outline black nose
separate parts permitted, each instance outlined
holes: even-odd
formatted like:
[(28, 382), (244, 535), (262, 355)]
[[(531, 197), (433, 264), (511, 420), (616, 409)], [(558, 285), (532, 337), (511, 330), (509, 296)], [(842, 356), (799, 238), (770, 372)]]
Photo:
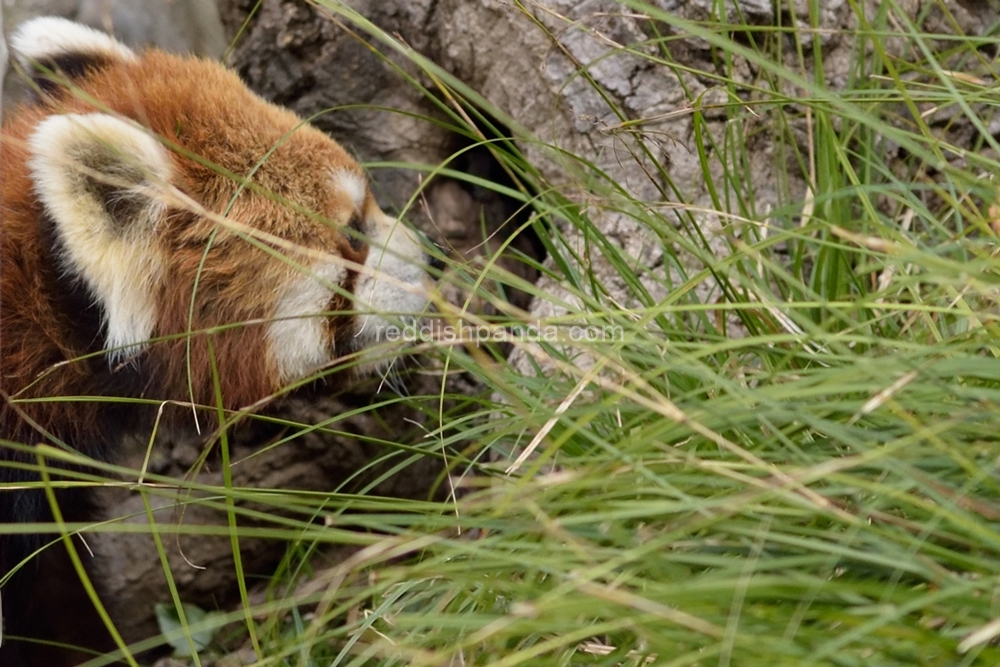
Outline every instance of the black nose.
[(441, 256), (441, 250), (437, 249), (434, 254), (425, 251), (425, 257), (426, 265), (431, 269), (438, 272), (442, 271), (445, 267), (445, 262)]

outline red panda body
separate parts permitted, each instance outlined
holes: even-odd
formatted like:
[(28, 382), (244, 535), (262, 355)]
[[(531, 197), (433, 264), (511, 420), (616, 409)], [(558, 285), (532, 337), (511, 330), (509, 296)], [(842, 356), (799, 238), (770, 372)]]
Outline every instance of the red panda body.
[[(127, 428), (136, 410), (134, 404), (86, 398), (106, 397), (216, 405), (216, 380), (225, 409), (245, 408), (355, 352), (366, 366), (378, 364), (364, 357), (392, 313), (415, 315), (425, 306), (423, 253), (412, 234), (378, 209), (359, 167), (339, 145), (292, 114), (257, 98), (229, 71), (217, 64), (153, 51), (136, 53), (102, 34), (59, 19), (36, 19), (19, 30), (10, 44), (23, 68), (32, 74), (39, 88), (38, 100), (5, 118), (0, 157), (0, 440), (29, 447), (0, 446), (0, 512), (0, 523), (50, 520), (44, 494), (24, 491), (21, 482), (37, 479), (32, 446), (48, 442), (106, 460), (112, 453), (115, 433)], [(10, 569), (22, 555), (11, 540), (5, 540), (0, 565)], [(6, 618), (16, 614), (15, 602), (3, 597)]]

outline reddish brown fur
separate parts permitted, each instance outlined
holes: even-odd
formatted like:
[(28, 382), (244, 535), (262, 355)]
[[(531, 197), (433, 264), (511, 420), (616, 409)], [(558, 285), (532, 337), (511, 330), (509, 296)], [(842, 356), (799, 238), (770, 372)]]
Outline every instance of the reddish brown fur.
[[(0, 174), (3, 232), (0, 238), (2, 328), (0, 332), (1, 390), (17, 398), (91, 395), (102, 391), (93, 385), (93, 366), (107, 362), (99, 357), (88, 363), (73, 361), (93, 350), (73, 341), (74, 319), (54, 302), (53, 291), (60, 282), (39, 222), (42, 212), (28, 175), (26, 141), (39, 122), (53, 113), (111, 112), (134, 119), (162, 138), (172, 154), (176, 186), (211, 212), (223, 213), (240, 187), (235, 180), (185, 155), (195, 155), (240, 177), (251, 175), (255, 190), (243, 189), (229, 213), (233, 219), (307, 248), (318, 248), (362, 264), (368, 249), (353, 250), (344, 234), (335, 227), (318, 224), (301, 211), (312, 211), (337, 225), (346, 225), (351, 205), (335, 188), (331, 176), (335, 168), (358, 172), (358, 166), (341, 147), (288, 112), (267, 104), (249, 92), (234, 74), (215, 64), (149, 51), (135, 63), (115, 62), (74, 82), (78, 89), (19, 112), (3, 131), (3, 162)], [(274, 297), (263, 292), (285, 282), (294, 271), (233, 233), (187, 211), (174, 210), (157, 233), (172, 249), (166, 285), (157, 297), (161, 312), (154, 336), (171, 336), (240, 322), (259, 322), (212, 333), (211, 340), (226, 408), (247, 406), (279, 389), (274, 363), (265, 347), (264, 324)], [(198, 334), (189, 344), (185, 336), (151, 346), (141, 364), (151, 384), (140, 389), (143, 397), (189, 401), (189, 369), (196, 404), (214, 404), (213, 383), (206, 336)], [(72, 404), (72, 419), (66, 403), (28, 403), (0, 408), (0, 434), (35, 442), (18, 411), (72, 441), (94, 428), (100, 405), (83, 402)], [(189, 321), (190, 301), (197, 280), (198, 305)], [(214, 230), (216, 235), (199, 276), (206, 245)], [(260, 191), (276, 193), (276, 202)], [(257, 163), (273, 149), (263, 166)], [(374, 205), (369, 193), (366, 207)]]

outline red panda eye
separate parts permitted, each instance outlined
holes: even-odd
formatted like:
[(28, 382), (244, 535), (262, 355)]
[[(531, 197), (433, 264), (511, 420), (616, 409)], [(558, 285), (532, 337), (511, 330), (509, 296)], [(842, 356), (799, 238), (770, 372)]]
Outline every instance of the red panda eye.
[(364, 236), (363, 222), (360, 215), (354, 213), (347, 224), (351, 232), (347, 234), (351, 248), (355, 251), (359, 251), (364, 247), (366, 242)]

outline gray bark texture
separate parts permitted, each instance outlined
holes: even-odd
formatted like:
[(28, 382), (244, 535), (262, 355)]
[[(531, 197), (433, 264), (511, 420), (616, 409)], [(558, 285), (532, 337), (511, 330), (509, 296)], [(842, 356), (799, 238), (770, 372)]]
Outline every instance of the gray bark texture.
[[(214, 0), (2, 0), (7, 18), (3, 29), (7, 35), (24, 21), (33, 17), (49, 15), (68, 18), (113, 34), (128, 45), (138, 48), (153, 46), (177, 53), (190, 53), (214, 59), (222, 58), (227, 42)], [(10, 77), (3, 96), (8, 106), (24, 100), (27, 91), (19, 77)], [(5, 54), (0, 63), (6, 63), (7, 59)]]

